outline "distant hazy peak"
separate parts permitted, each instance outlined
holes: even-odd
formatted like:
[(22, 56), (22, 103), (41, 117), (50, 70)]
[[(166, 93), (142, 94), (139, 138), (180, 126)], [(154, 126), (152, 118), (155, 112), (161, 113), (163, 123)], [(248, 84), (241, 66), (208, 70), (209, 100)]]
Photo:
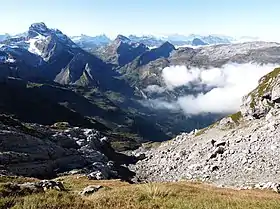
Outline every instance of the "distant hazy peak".
[(124, 36), (120, 34), (116, 37), (115, 41), (127, 42), (131, 42), (131, 40), (125, 36)]

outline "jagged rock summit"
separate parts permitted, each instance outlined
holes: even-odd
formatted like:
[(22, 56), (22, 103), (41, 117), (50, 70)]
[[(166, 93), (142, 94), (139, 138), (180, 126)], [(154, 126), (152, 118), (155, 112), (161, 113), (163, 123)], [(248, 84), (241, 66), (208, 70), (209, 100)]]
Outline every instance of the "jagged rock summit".
[(231, 186), (245, 188), (271, 188), (276, 191), (279, 185), (280, 179), (280, 111), (279, 106), (280, 96), (279, 92), (280, 74), (280, 68), (278, 68), (260, 79), (258, 87), (246, 96), (244, 97), (240, 112), (229, 116), (204, 129), (182, 134), (170, 141), (162, 143), (159, 147), (150, 149), (150, 150), (142, 148), (135, 152), (145, 153), (146, 158), (130, 168), (136, 172), (139, 179), (147, 181), (176, 181), (185, 179), (192, 180), (200, 180), (214, 183), (220, 186)]

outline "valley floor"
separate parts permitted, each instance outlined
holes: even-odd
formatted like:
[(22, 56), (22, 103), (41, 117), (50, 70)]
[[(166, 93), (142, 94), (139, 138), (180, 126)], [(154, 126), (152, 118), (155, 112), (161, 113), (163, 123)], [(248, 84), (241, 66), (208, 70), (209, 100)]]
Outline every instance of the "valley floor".
[[(280, 195), (271, 191), (249, 190), (243, 190), (239, 191), (230, 189), (218, 188), (206, 184), (198, 183), (192, 183), (184, 181), (173, 183), (132, 184), (130, 184), (116, 180), (104, 181), (97, 181), (89, 180), (85, 177), (75, 176), (60, 177), (56, 180), (62, 181), (67, 191), (62, 192), (49, 190), (45, 192), (32, 194), (27, 194), (23, 192), (13, 192), (6, 186), (8, 182), (21, 183), (28, 181), (37, 181), (37, 179), (30, 179), (18, 177), (14, 178), (8, 177), (0, 177), (0, 208), (35, 209), (35, 208), (46, 209), (85, 209), (89, 208), (104, 209), (167, 209), (169, 208), (176, 209), (255, 209), (259, 208), (266, 209), (273, 209), (280, 208)], [(90, 185), (101, 185), (104, 187), (90, 196), (82, 196), (78, 193)]]

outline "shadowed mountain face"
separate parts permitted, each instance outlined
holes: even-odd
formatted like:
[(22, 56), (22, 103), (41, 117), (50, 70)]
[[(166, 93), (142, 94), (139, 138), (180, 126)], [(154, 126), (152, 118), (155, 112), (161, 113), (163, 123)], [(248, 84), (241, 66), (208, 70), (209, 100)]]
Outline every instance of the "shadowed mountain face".
[(75, 126), (91, 128), (95, 128), (107, 135), (115, 134), (116, 141), (130, 141), (134, 143), (138, 143), (144, 140), (153, 140), (155, 135), (159, 139), (167, 139), (167, 136), (162, 132), (158, 126), (139, 114), (134, 114), (124, 111), (117, 106), (98, 90), (94, 90), (82, 87), (73, 87), (61, 86), (53, 84), (43, 84), (27, 82), (16, 79), (6, 79), (0, 81), (0, 94), (1, 98), (0, 105), (0, 112), (11, 115), (25, 122), (49, 125), (59, 122), (67, 121), (70, 125)]

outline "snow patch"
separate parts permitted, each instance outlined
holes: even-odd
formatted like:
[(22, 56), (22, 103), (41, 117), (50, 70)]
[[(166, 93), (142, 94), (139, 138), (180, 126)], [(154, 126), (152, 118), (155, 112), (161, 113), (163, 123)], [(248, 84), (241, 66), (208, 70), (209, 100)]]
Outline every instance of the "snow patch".
[(72, 41), (74, 42), (78, 42), (82, 40), (82, 37), (80, 36), (73, 36), (75, 37), (71, 37)]
[(5, 62), (8, 63), (15, 63), (17, 61), (13, 58), (8, 58), (8, 60), (7, 58)]
[(5, 56), (0, 56), (0, 62), (3, 63), (15, 63), (16, 61), (14, 58)]
[(28, 40), (27, 43), (29, 43), (29, 47), (28, 50), (29, 52), (37, 55), (42, 56), (42, 52), (36, 47), (36, 44), (39, 43), (43, 42), (43, 41), (47, 38), (41, 35), (39, 35), (33, 38)]
[(153, 49), (158, 48), (158, 46), (147, 46), (149, 50), (150, 48), (150, 50)]
[(21, 48), (19, 46), (15, 45), (11, 45), (10, 48)]

